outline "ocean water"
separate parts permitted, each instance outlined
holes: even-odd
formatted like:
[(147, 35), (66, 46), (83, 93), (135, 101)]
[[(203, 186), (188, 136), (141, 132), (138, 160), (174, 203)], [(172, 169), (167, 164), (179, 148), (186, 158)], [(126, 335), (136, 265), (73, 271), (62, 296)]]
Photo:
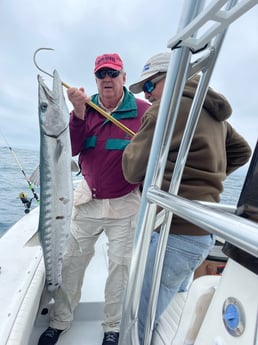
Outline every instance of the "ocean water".
[[(12, 152), (7, 146), (0, 147), (0, 235), (1, 237), (6, 230), (18, 220), (25, 215), (25, 208), (18, 195), (22, 192), (26, 193), (28, 199), (33, 198), (33, 192), (29, 189), (29, 185), (22, 172), (23, 169), (28, 179), (39, 164), (39, 151), (26, 150), (22, 149), (16, 149), (12, 148)], [(31, 209), (37, 206), (37, 201), (33, 199), (31, 205)], [(35, 186), (35, 191), (39, 197), (39, 188)], [(14, 154), (18, 161), (17, 163), (15, 159)]]
[[(18, 195), (22, 192), (26, 192), (28, 200), (34, 197), (25, 178), (22, 172), (23, 169), (28, 179), (39, 164), (39, 151), (16, 149), (12, 148), (12, 152), (7, 146), (0, 147), (0, 237), (18, 220), (25, 215), (25, 208)], [(224, 182), (224, 191), (221, 197), (221, 202), (226, 204), (233, 205), (237, 203), (245, 177), (244, 174), (234, 173)], [(33, 199), (31, 205), (31, 209), (37, 206), (37, 201)], [(39, 197), (39, 187), (34, 186), (34, 189)], [(15, 161), (14, 154), (17, 159), (18, 163)]]

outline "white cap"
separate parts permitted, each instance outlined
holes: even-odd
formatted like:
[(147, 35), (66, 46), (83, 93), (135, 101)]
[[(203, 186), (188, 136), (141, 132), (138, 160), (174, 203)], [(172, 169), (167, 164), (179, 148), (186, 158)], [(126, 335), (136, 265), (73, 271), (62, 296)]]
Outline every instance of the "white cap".
[(158, 73), (163, 72), (167, 72), (170, 59), (171, 55), (171, 52), (164, 52), (155, 55), (150, 58), (146, 63), (143, 68), (143, 70), (140, 77), (138, 81), (134, 83), (129, 86), (130, 91), (134, 93), (138, 93), (142, 92), (142, 90), (144, 83), (152, 77), (157, 75)]

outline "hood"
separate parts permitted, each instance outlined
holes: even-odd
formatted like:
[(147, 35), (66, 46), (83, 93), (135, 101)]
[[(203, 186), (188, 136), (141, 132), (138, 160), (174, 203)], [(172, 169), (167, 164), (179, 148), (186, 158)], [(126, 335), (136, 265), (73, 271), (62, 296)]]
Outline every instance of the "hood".
[[(209, 87), (208, 90), (204, 103), (203, 107), (208, 111), (210, 115), (218, 121), (221, 122), (229, 118), (232, 113), (232, 109), (231, 106), (225, 97), (221, 94)], [(193, 98), (200, 78), (199, 76), (195, 76), (187, 82), (184, 89), (183, 96), (191, 98)]]

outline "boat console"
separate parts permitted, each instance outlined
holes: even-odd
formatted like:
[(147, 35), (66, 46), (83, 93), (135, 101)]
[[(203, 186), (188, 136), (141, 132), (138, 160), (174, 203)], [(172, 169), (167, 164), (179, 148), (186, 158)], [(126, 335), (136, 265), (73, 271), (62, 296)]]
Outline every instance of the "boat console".
[[(237, 208), (235, 214), (254, 222), (258, 222), (258, 142), (257, 142), (250, 164), (243, 187), (238, 201)], [(228, 242), (225, 242), (222, 250), (224, 254), (240, 264), (253, 272), (253, 273), (258, 274), (258, 258), (251, 254)]]

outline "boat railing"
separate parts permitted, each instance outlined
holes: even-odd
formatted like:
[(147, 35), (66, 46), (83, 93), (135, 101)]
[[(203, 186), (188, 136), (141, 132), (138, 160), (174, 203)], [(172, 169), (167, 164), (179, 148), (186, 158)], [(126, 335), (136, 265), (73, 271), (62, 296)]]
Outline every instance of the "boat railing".
[(210, 207), (197, 201), (188, 200), (176, 195), (164, 192), (154, 186), (155, 187), (150, 187), (147, 193), (148, 200), (156, 203), (163, 208), (174, 213), (188, 221), (198, 226), (231, 243), (237, 247), (258, 258), (258, 224), (246, 219), (219, 209), (216, 211), (216, 204), (212, 207)]
[[(128, 284), (124, 300), (119, 345), (138, 345), (138, 311), (143, 280), (151, 235), (156, 226), (160, 226), (160, 239), (155, 262), (149, 308), (146, 317), (145, 337), (144, 344), (149, 345), (151, 340), (162, 268), (166, 245), (173, 213), (209, 231), (253, 255), (258, 256), (258, 228), (257, 224), (237, 216), (229, 212), (194, 201), (187, 200), (177, 195), (188, 153), (210, 81), (211, 76), (225, 36), (228, 26), (236, 19), (258, 3), (258, 0), (246, 0), (242, 1), (230, 0), (224, 0), (212, 1), (210, 5), (205, 7), (205, 0), (185, 0), (184, 8), (177, 35), (169, 41), (168, 48), (172, 48), (172, 54), (169, 66), (154, 135), (142, 193), (142, 199), (137, 222), (133, 252)], [(169, 192), (161, 191), (161, 186), (170, 145), (178, 114), (181, 98), (186, 81), (197, 72), (201, 75), (182, 139), (170, 185)], [(164, 209), (158, 214), (156, 213), (158, 205)], [(196, 54), (202, 56), (193, 62), (192, 59)], [(207, 29), (203, 28), (208, 22), (213, 24)], [(198, 36), (200, 30), (204, 30), (201, 36)]]

